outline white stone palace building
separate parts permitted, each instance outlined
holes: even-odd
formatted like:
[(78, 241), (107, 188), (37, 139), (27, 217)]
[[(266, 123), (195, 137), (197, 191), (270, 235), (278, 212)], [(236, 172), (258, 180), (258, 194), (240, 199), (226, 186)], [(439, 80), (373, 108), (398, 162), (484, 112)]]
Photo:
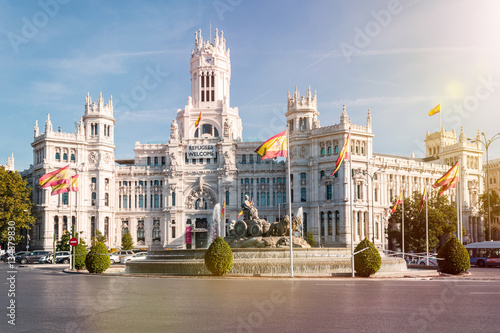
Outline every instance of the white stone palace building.
[[(178, 110), (164, 144), (134, 144), (135, 158), (128, 160), (115, 159), (113, 101), (104, 102), (101, 94), (95, 103), (87, 95), (83, 116), (75, 133), (54, 132), (49, 114), (42, 133), (36, 121), (33, 142), (33, 165), (22, 173), (33, 189), (34, 215), (36, 222), (31, 231), (31, 249), (52, 249), (54, 242), (74, 223), (89, 245), (91, 236), (98, 230), (108, 237), (108, 247), (120, 247), (122, 234), (130, 232), (136, 247), (203, 248), (207, 246), (209, 225), (216, 204), (226, 203), (225, 223), (236, 219), (245, 194), (252, 198), (260, 216), (272, 221), (285, 214), (290, 203), (294, 213), (302, 206), (304, 214), (304, 230), (312, 232), (322, 246), (350, 246), (351, 233), (350, 220), (349, 179), (352, 179), (354, 242), (358, 243), (365, 237), (374, 238), (377, 246), (387, 247), (386, 231), (391, 207), (401, 189), (409, 196), (413, 191), (421, 191), (442, 175), (460, 158), (462, 162), (463, 225), (467, 232), (466, 241), (483, 241), (483, 222), (478, 211), (478, 195), (483, 192), (482, 151), (478, 144), (468, 143), (462, 130), (457, 138), (455, 132), (441, 131), (425, 135), (426, 158), (412, 158), (373, 153), (372, 115), (368, 109), (366, 125), (352, 124), (345, 107), (339, 111), (339, 123), (321, 127), (317, 105), (317, 95), (309, 89), (303, 97), (295, 88), (293, 95), (288, 94), (286, 120), (290, 134), (291, 182), (287, 181), (286, 162), (262, 160), (253, 151), (263, 142), (243, 142), (243, 127), (238, 108), (230, 106), (230, 86), (231, 72), (230, 53), (222, 32), (216, 31), (214, 41), (204, 41), (200, 31), (195, 34), (195, 41), (190, 60), (191, 93), (184, 108)], [(40, 188), (38, 178), (69, 163), (72, 175), (80, 174), (79, 191), (52, 196), (49, 190)], [(341, 148), (350, 129), (353, 178), (348, 175), (349, 163), (344, 162), (336, 176), (330, 176)], [(292, 191), (291, 201), (287, 193), (289, 183)], [(200, 126), (194, 125), (201, 111)], [(227, 230), (222, 227), (219, 232), (223, 237)]]

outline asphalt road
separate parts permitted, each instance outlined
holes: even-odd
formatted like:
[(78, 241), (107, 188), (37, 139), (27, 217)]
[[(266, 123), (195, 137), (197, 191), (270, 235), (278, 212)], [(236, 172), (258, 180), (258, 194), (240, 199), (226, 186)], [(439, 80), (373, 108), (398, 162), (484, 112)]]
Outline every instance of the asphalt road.
[[(500, 306), (500, 280), (438, 279), (383, 279), (341, 278), (302, 279), (234, 278), (153, 278), (67, 274), (54, 267), (19, 267), (8, 274), (8, 265), (0, 266), (1, 288), (0, 332), (293, 332), (498, 332), (498, 310)], [(10, 311), (7, 307), (15, 300), (15, 326), (8, 324)], [(500, 276), (500, 268), (493, 268), (488, 271), (493, 276)], [(16, 296), (8, 296), (13, 287)]]

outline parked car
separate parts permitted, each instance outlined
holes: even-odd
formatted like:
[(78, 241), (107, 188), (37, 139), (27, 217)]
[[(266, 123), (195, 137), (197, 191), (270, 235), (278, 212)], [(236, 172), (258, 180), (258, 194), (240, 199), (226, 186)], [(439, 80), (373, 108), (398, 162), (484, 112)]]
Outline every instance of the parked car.
[(148, 252), (140, 252), (132, 255), (128, 255), (122, 258), (121, 257), (120, 263), (124, 264), (125, 263), (132, 260), (142, 260), (146, 259), (147, 253)]
[(109, 254), (110, 256), (110, 264), (114, 264), (115, 263), (120, 262), (120, 258), (117, 252), (117, 251), (114, 252)]
[(69, 264), (70, 260), (70, 252), (66, 251), (64, 251), (60, 254), (57, 254), (56, 257), (56, 263), (59, 264)]
[[(70, 253), (69, 251), (57, 251), (56, 254), (56, 263), (58, 263), (59, 259), (62, 258), (66, 258), (68, 259), (67, 263), (69, 263), (69, 259)], [(39, 258), (39, 263), (49, 263), (49, 264), (53, 263), (53, 255), (52, 253), (50, 254)]]
[[(429, 257), (429, 266), (438, 266), (437, 259), (436, 257)], [(420, 265), (426, 265), (426, 258), (423, 258), (418, 261), (419, 266)]]
[(133, 255), (135, 251), (131, 250), (119, 250), (110, 254), (110, 258), (111, 264), (120, 262), (121, 258), (122, 258), (128, 255)]
[(38, 262), (40, 258), (47, 255), (53, 253), (50, 251), (37, 250), (39, 251), (34, 251), (23, 254), (18, 256), (16, 255), (15, 261), (21, 263), (21, 264), (34, 263)]

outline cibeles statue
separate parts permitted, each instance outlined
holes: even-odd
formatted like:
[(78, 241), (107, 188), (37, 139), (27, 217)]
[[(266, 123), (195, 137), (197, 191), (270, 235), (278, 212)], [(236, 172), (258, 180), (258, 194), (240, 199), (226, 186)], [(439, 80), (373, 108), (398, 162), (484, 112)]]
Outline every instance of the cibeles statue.
[[(290, 241), (284, 238), (290, 235), (289, 220), (288, 216), (278, 222), (271, 224), (266, 220), (259, 218), (257, 209), (250, 200), (248, 195), (245, 195), (244, 200), (241, 206), (243, 213), (243, 220), (233, 221), (229, 227), (229, 234), (225, 239), (232, 248), (249, 248), (254, 247), (258, 248), (273, 247), (289, 247)], [(293, 237), (293, 246), (305, 248), (310, 247), (302, 237)], [(292, 220), (292, 232), (298, 230), (302, 222), (301, 217), (294, 217)]]
[(245, 194), (244, 201), (241, 206), (243, 213), (244, 220), (257, 220), (259, 219), (258, 215), (258, 211), (253, 204), (253, 203), (250, 202), (249, 197), (250, 196), (246, 195)]

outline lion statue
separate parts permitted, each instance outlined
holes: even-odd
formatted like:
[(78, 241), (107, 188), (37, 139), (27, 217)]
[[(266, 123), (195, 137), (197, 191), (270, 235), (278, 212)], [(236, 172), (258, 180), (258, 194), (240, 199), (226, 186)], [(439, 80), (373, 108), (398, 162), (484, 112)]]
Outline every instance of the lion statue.
[[(278, 222), (274, 222), (270, 227), (268, 233), (267, 231), (267, 236), (289, 236), (289, 217), (287, 214), (285, 217)], [(296, 216), (292, 218), (292, 230), (294, 231), (299, 230), (299, 226), (302, 224), (302, 220), (300, 217)]]

